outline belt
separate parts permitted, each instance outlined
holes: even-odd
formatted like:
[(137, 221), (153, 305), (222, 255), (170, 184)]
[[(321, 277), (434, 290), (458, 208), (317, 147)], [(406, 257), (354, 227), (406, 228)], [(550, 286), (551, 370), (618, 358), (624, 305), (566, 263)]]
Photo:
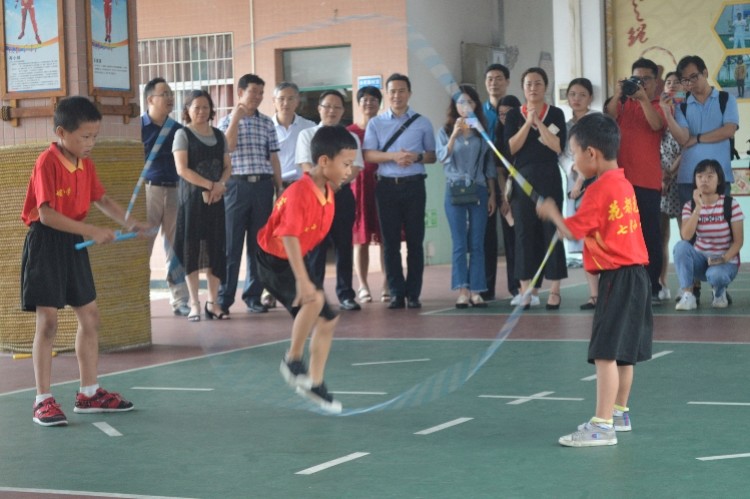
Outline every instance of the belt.
[(178, 186), (178, 182), (164, 182), (148, 180), (144, 180), (147, 185), (162, 187), (169, 187), (173, 188)]
[(272, 174), (243, 175), (238, 175), (232, 174), (230, 179), (245, 181), (251, 183), (255, 183), (266, 180), (269, 180), (273, 178)]
[(417, 174), (415, 175), (406, 176), (398, 177), (390, 177), (378, 176), (378, 181), (381, 182), (398, 185), (398, 184), (412, 182), (423, 181), (426, 175), (422, 174)]

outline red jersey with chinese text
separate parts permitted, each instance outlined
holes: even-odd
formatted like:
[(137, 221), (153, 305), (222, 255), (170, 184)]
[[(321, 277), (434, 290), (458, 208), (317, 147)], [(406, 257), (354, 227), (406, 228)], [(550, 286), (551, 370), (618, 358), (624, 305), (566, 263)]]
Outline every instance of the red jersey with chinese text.
[(322, 193), (307, 172), (300, 180), (292, 183), (275, 202), (273, 210), (266, 224), (258, 233), (257, 240), (260, 247), (266, 252), (279, 258), (288, 259), (281, 237), (289, 236), (298, 237), (300, 244), (301, 252), (304, 256), (321, 242), (327, 235), (331, 227), (334, 215), (334, 192), (328, 185), (326, 194)]
[(99, 200), (104, 196), (105, 191), (98, 178), (93, 161), (89, 158), (79, 158), (77, 164), (70, 162), (64, 155), (57, 144), (53, 144), (37, 158), (28, 186), (26, 196), (21, 215), (23, 222), (28, 226), (39, 220), (39, 208), (47, 202), (51, 208), (64, 215), (77, 221), (83, 221), (87, 215), (91, 203)]
[(605, 171), (587, 189), (576, 214), (564, 220), (566, 225), (573, 235), (574, 239), (584, 239), (583, 261), (585, 270), (592, 273), (633, 265), (648, 265), (648, 255), (642, 232), (639, 212), (632, 184), (625, 177), (625, 172), (621, 168)]

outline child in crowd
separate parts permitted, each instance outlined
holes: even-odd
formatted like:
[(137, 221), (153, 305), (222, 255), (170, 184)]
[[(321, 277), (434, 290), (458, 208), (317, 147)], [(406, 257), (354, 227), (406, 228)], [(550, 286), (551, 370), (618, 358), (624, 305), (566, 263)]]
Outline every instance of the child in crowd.
[(89, 157), (98, 135), (102, 116), (91, 101), (83, 97), (70, 97), (60, 101), (54, 113), (54, 130), (59, 140), (38, 157), (30, 180), (21, 218), (29, 228), (23, 248), (21, 276), (22, 310), (36, 312), (36, 329), (32, 352), (36, 381), (37, 394), (33, 409), (33, 421), (43, 426), (67, 425), (67, 418), (51, 394), (51, 372), (53, 343), (57, 330), (57, 311), (67, 305), (72, 306), (78, 321), (75, 347), (80, 373), (80, 389), (76, 396), (74, 413), (120, 412), (132, 410), (134, 405), (116, 393), (111, 393), (99, 387), (97, 380), (99, 318), (93, 277), (87, 251), (74, 249), (86, 236), (99, 244), (111, 242), (117, 237), (113, 230), (88, 224), (84, 221), (92, 202), (107, 216), (132, 231), (138, 230), (144, 236), (148, 227), (132, 218), (125, 220), (125, 210), (106, 195), (96, 173), (94, 164)]
[[(294, 319), (289, 350), (280, 365), (280, 371), (286, 382), (300, 393), (330, 412), (341, 412), (341, 404), (329, 394), (323, 380), (325, 367), (338, 317), (326, 301), (321, 282), (313, 282), (304, 257), (327, 236), (334, 217), (334, 192), (350, 174), (357, 150), (357, 144), (353, 136), (342, 126), (325, 126), (316, 132), (311, 142), (312, 160), (315, 166), (299, 180), (293, 183), (277, 200), (267, 223), (258, 233), (259, 250), (257, 255), (260, 280), (268, 291), (289, 310)], [(309, 375), (303, 359), (305, 342), (311, 334)]]
[(633, 380), (634, 364), (651, 358), (653, 325), (649, 276), (644, 267), (648, 259), (633, 187), (625, 178), (616, 161), (620, 138), (618, 126), (612, 118), (602, 114), (591, 114), (581, 118), (570, 132), (570, 146), (578, 171), (587, 178), (598, 176), (597, 181), (590, 185), (575, 215), (564, 220), (552, 199), (546, 199), (536, 208), (540, 217), (552, 221), (566, 239), (584, 239), (584, 267), (587, 272), (599, 274), (598, 299), (595, 306), (592, 334), (588, 352), (588, 361), (596, 365), (597, 385), (596, 415), (572, 433), (559, 438), (560, 445), (572, 447), (587, 447), (617, 444), (616, 431), (631, 431), (631, 423), (627, 404)]

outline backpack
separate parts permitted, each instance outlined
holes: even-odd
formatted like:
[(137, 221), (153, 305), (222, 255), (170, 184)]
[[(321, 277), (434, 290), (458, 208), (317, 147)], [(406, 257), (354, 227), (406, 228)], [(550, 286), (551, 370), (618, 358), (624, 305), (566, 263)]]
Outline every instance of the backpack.
[[(733, 198), (729, 195), (725, 195), (723, 210), (724, 220), (728, 223), (730, 234), (731, 239), (733, 242), (733, 233), (731, 224), (732, 214), (732, 204)], [(691, 245), (694, 245), (697, 237), (697, 226), (696, 231), (693, 236), (689, 241)], [(691, 211), (695, 210), (695, 201), (691, 199)]]
[[(720, 109), (722, 116), (724, 115), (729, 95), (726, 91), (719, 91), (719, 101)], [(729, 140), (730, 142), (730, 161), (733, 159), (739, 159), (739, 155), (735, 147), (735, 139), (733, 135)], [(686, 112), (687, 108), (687, 99), (690, 95), (690, 91), (685, 95), (685, 100), (680, 104), (680, 108), (684, 117), (688, 118)]]

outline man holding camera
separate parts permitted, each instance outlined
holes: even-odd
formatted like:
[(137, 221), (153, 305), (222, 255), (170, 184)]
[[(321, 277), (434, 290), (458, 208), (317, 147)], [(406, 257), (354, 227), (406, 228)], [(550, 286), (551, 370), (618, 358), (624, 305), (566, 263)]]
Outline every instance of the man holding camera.
[(605, 112), (617, 120), (621, 133), (621, 142), (617, 160), (619, 165), (634, 188), (641, 224), (649, 259), (647, 269), (652, 285), (652, 304), (659, 305), (658, 293), (661, 288), (659, 278), (663, 262), (661, 234), (659, 223), (662, 180), (660, 145), (666, 122), (657, 93), (658, 66), (652, 61), (641, 57), (632, 66), (632, 76), (618, 83), (616, 94), (607, 102)]

